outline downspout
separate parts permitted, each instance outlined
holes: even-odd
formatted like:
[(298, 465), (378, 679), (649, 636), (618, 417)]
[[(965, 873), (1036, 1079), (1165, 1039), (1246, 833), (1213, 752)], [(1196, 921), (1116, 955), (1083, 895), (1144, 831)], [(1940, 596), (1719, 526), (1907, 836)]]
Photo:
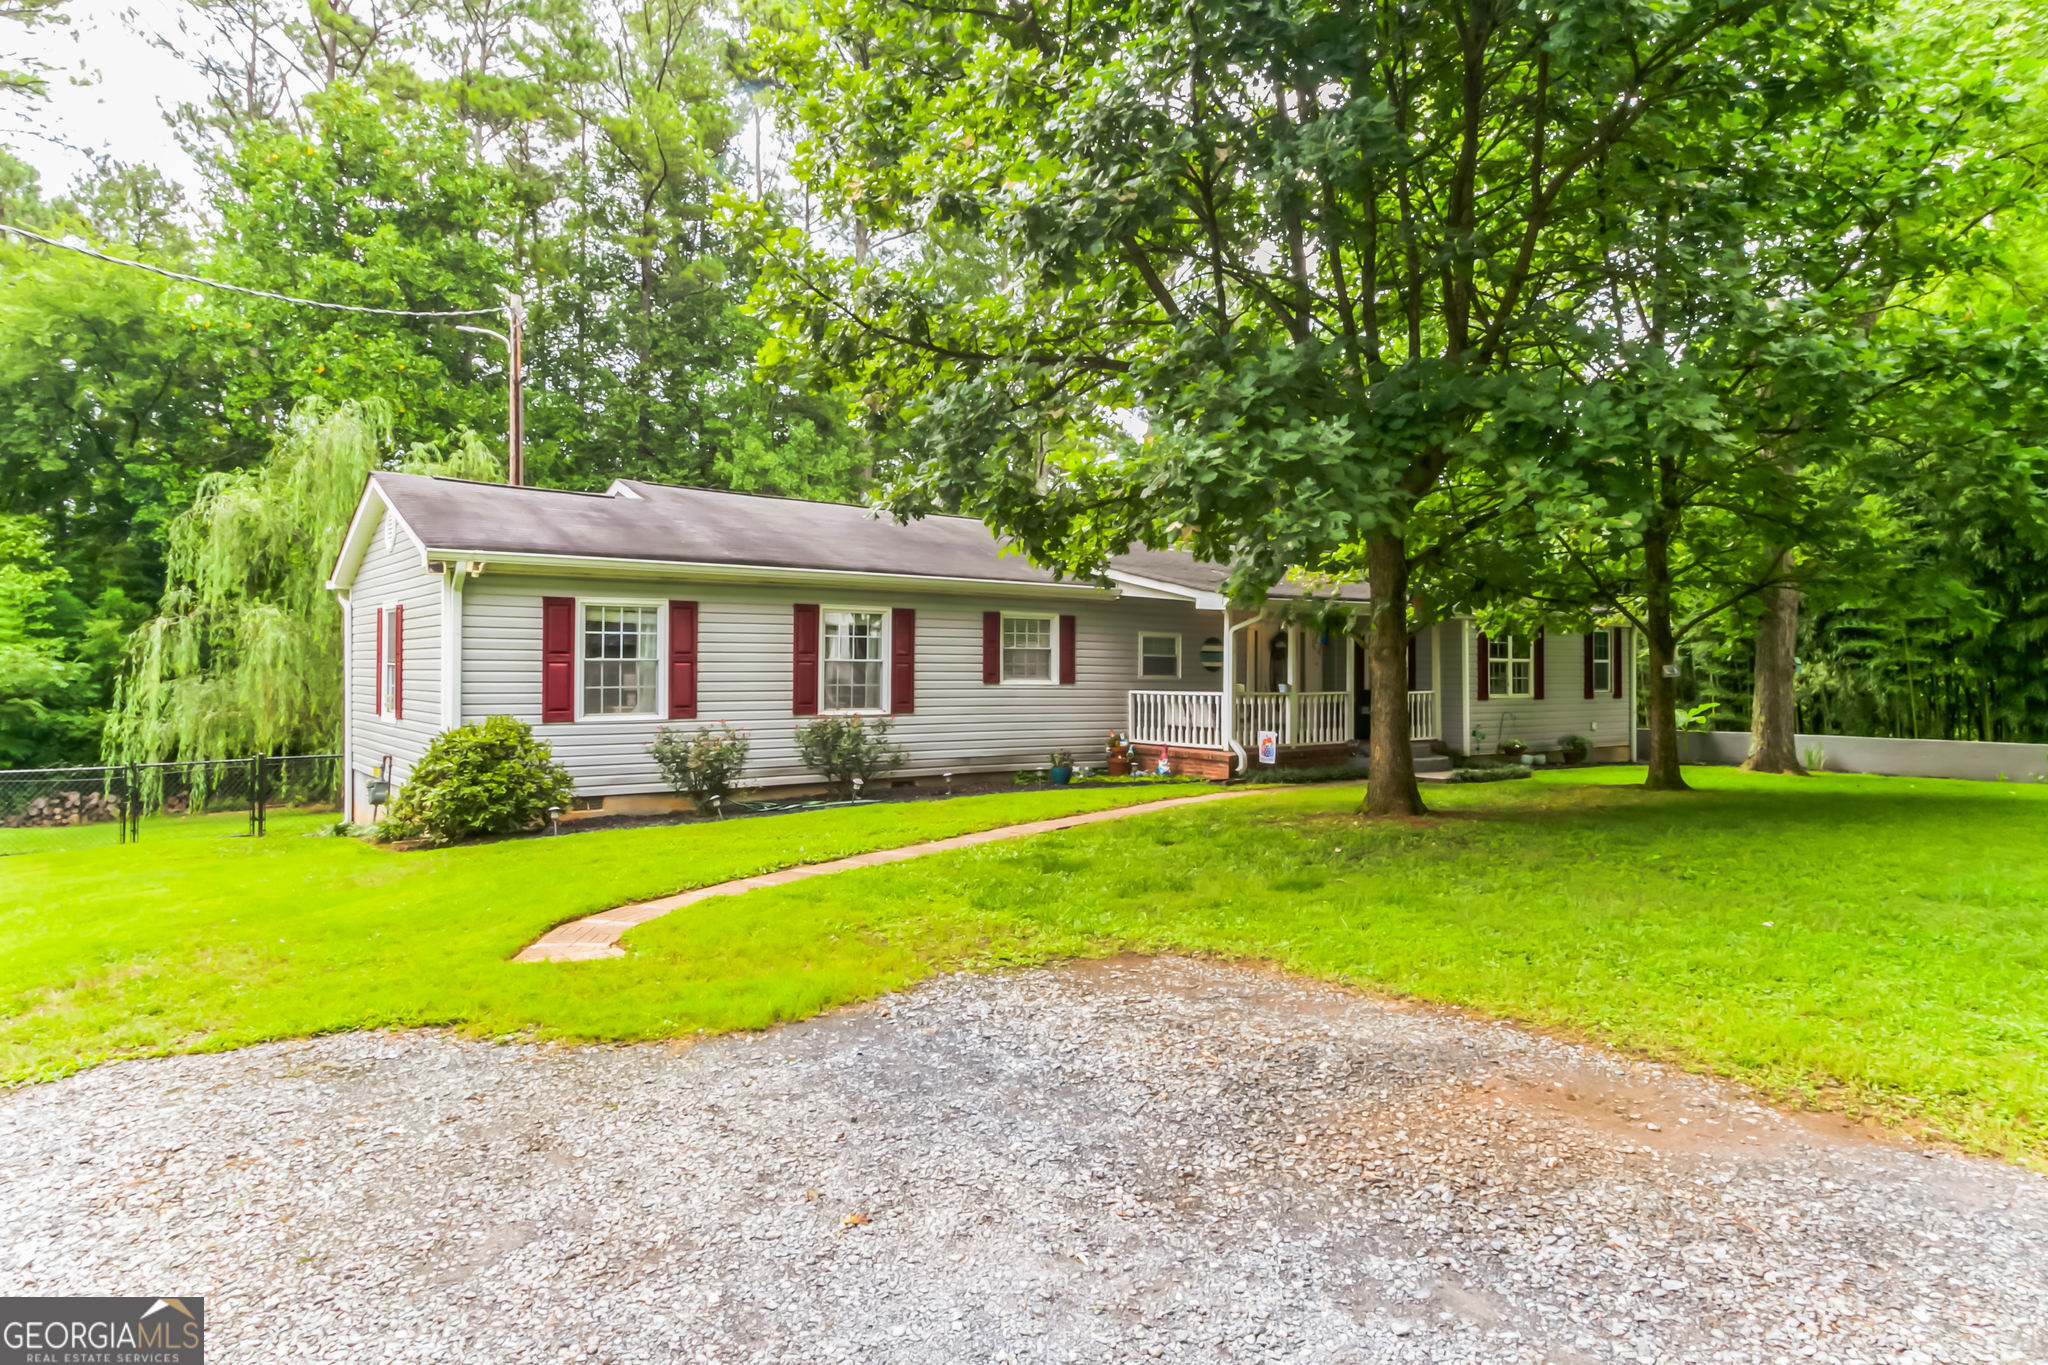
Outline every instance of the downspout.
[(1235, 736), (1235, 654), (1234, 633), (1251, 622), (1231, 623), (1229, 608), (1225, 607), (1223, 611), (1225, 634), (1223, 638), (1224, 654), (1223, 693), (1223, 734), (1226, 747), (1234, 757), (1239, 775), (1247, 773), (1249, 765), (1248, 755)]
[(343, 821), (350, 824), (356, 823), (354, 802), (355, 788), (351, 748), (354, 644), (350, 592), (337, 592), (343, 620), (343, 698), (340, 752), (340, 779), (342, 786)]

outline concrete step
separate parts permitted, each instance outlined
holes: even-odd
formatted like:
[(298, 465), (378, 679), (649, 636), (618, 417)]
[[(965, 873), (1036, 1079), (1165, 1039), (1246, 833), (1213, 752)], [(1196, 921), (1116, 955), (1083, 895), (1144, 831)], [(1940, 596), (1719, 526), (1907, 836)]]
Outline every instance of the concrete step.
[(1453, 764), (1448, 756), (1433, 754), (1425, 755), (1416, 755), (1413, 760), (1414, 769), (1418, 776), (1427, 773), (1445, 773), (1453, 770)]

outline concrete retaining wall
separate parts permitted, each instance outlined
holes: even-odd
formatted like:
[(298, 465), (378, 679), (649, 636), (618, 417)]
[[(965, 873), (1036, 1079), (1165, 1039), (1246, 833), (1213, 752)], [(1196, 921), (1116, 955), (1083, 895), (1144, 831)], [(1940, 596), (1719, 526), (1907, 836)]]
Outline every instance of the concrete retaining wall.
[[(1982, 780), (2048, 781), (2048, 745), (1800, 734), (1796, 744), (1803, 757), (1816, 745), (1825, 749), (1825, 771)], [(1680, 736), (1684, 762), (1737, 765), (1747, 756), (1751, 739), (1747, 732), (1684, 733)], [(1647, 729), (1639, 732), (1639, 754), (1647, 755), (1649, 740)]]

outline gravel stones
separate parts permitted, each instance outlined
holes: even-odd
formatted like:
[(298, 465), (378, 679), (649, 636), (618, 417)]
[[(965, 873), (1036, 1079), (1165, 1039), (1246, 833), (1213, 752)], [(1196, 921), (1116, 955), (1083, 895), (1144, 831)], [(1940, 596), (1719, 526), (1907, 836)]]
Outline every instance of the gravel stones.
[(0, 1284), (12, 1293), (205, 1293), (215, 1361), (573, 1361), (2008, 1362), (2048, 1360), (2048, 1180), (2014, 1167), (1881, 1141), (1759, 1106), (1729, 1087), (1524, 1033), (1245, 968), (1129, 958), (1004, 976), (952, 976), (867, 1007), (772, 1031), (697, 1044), (575, 1048), (481, 1044), (434, 1033), (362, 1034), (104, 1067), (0, 1097)]

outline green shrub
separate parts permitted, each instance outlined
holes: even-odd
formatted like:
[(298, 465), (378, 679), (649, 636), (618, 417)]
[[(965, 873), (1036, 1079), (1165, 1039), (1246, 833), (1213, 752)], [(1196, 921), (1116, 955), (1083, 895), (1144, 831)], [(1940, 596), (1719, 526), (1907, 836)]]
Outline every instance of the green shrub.
[(441, 843), (481, 834), (506, 833), (528, 830), (543, 822), (550, 807), (568, 807), (574, 786), (567, 769), (552, 759), (551, 746), (535, 738), (528, 724), (508, 716), (492, 716), (480, 723), (450, 729), (434, 739), (390, 805), (390, 816), (380, 827), (380, 837), (426, 837)]
[(738, 789), (750, 752), (750, 742), (745, 733), (721, 722), (717, 728), (705, 727), (689, 732), (662, 726), (648, 749), (672, 789), (691, 798), (699, 813), (721, 814)]
[(1364, 780), (1368, 770), (1363, 766), (1347, 764), (1294, 768), (1267, 768), (1253, 764), (1242, 776), (1243, 780), (1256, 783), (1303, 784)]
[(795, 733), (800, 757), (807, 768), (823, 777), (834, 796), (848, 800), (856, 794), (858, 787), (902, 765), (904, 758), (901, 749), (886, 742), (891, 723), (885, 718), (872, 719), (856, 716), (826, 716), (798, 728)]
[(1444, 781), (1452, 783), (1473, 783), (1523, 779), (1533, 776), (1533, 769), (1519, 765), (1459, 767), (1444, 776)]

